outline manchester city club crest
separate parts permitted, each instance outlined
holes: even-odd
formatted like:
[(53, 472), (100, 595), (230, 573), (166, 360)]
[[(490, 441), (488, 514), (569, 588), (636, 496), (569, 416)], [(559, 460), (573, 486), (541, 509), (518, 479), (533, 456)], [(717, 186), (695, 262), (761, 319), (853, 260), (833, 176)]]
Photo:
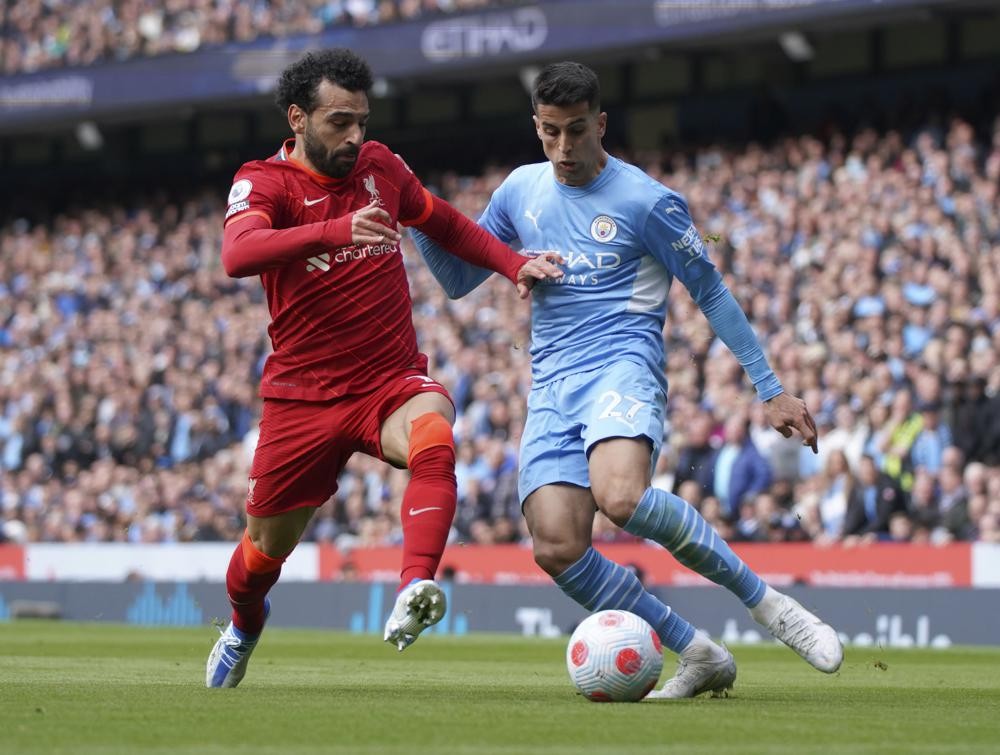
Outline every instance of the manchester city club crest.
[(590, 233), (593, 239), (601, 243), (609, 243), (616, 237), (618, 229), (616, 222), (610, 217), (606, 215), (600, 215), (593, 220), (590, 229)]

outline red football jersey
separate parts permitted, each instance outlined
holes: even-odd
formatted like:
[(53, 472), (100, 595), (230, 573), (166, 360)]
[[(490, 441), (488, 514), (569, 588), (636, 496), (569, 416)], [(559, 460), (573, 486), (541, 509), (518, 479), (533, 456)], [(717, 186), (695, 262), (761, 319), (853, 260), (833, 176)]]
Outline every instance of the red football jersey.
[[(324, 400), (374, 389), (393, 371), (409, 368), (427, 371), (427, 357), (418, 351), (412, 317), (412, 301), (398, 243), (338, 247), (261, 273), (272, 321), (268, 328), (273, 348), (265, 366), (259, 393), (264, 397), (309, 400)], [(419, 181), (385, 145), (372, 141), (364, 142), (352, 173), (340, 180), (316, 173), (289, 156), (295, 141), (289, 139), (275, 156), (265, 161), (248, 162), (237, 172), (229, 197), (226, 225), (254, 213), (267, 219), (272, 229), (284, 229), (341, 217), (376, 201), (395, 221), (410, 225), (423, 223), (433, 210), (432, 198)]]

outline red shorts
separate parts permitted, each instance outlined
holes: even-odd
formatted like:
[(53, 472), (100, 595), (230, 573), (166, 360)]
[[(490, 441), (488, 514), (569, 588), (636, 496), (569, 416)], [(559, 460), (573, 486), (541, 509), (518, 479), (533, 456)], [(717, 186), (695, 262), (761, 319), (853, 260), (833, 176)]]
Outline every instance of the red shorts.
[(446, 388), (417, 370), (403, 370), (370, 393), (351, 395), (323, 402), (268, 398), (264, 400), (259, 437), (251, 468), (246, 505), (247, 514), (257, 517), (269, 517), (305, 506), (320, 507), (336, 492), (338, 476), (354, 452), (362, 452), (383, 460), (380, 438), (382, 425), (391, 414), (416, 395), (429, 392), (440, 393), (451, 400)]

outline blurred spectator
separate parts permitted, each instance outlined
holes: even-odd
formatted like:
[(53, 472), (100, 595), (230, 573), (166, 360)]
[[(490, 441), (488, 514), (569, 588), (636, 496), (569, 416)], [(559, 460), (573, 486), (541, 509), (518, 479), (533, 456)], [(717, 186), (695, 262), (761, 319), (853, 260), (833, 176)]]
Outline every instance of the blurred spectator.
[(750, 423), (749, 434), (754, 445), (767, 462), (772, 472), (773, 483), (793, 481), (799, 478), (801, 442), (793, 437), (785, 438), (775, 431), (768, 422), (762, 402), (754, 402), (749, 409)]
[(940, 404), (934, 400), (922, 402), (917, 408), (921, 415), (922, 427), (913, 444), (911, 452), (913, 467), (923, 467), (933, 474), (937, 474), (941, 470), (943, 453), (945, 448), (951, 445), (952, 435), (948, 426), (940, 421)]
[(844, 534), (849, 501), (853, 494), (855, 482), (844, 451), (836, 450), (828, 454), (826, 466), (817, 481), (819, 516), (823, 533), (828, 540), (840, 540)]
[(928, 533), (937, 529), (940, 524), (940, 515), (935, 478), (923, 468), (917, 470), (913, 478), (912, 489), (909, 494), (909, 509), (908, 514), (915, 525), (925, 529)]
[(240, 3), (235, 0), (173, 0), (164, 6), (135, 0), (87, 0), (83, 2), (47, 2), (43, 0), (20, 0), (6, 5), (6, 16), (0, 16), (0, 72), (4, 75), (172, 53), (187, 53), (208, 46), (232, 42), (250, 42), (259, 38), (314, 34), (335, 26), (364, 26), (410, 20), (415, 18), (508, 5), (524, 4), (524, 0), (300, 0), (291, 4), (280, 0), (255, 0), (251, 3)]
[(717, 447), (712, 444), (713, 421), (710, 414), (701, 410), (691, 417), (681, 431), (685, 440), (679, 451), (673, 482), (673, 492), (677, 494), (686, 481), (694, 481), (705, 495), (712, 492), (714, 458), (717, 453)]
[(901, 389), (893, 396), (889, 418), (878, 434), (877, 446), (882, 458), (882, 469), (905, 491), (909, 491), (913, 486), (913, 476), (911, 452), (912, 447), (923, 427), (923, 418), (920, 413), (913, 411), (912, 402), (912, 395), (909, 389)]
[(961, 467), (953, 465), (947, 465), (941, 469), (938, 478), (938, 509), (941, 516), (941, 523), (951, 536), (957, 539), (968, 539), (971, 534), (971, 523), (968, 512), (968, 492), (964, 486)]
[(834, 426), (824, 436), (824, 441), (819, 454), (820, 466), (825, 466), (826, 460), (832, 452), (839, 451), (843, 452), (847, 463), (853, 469), (858, 469), (864, 450), (864, 446), (870, 432), (867, 422), (858, 419), (850, 403), (845, 402), (838, 405), (834, 412)]
[(766, 461), (757, 450), (748, 434), (748, 420), (744, 414), (736, 414), (725, 421), (724, 442), (717, 452), (713, 466), (713, 491), (723, 508), (726, 518), (733, 520), (738, 519), (740, 507), (746, 499), (767, 489), (771, 481), (771, 471)]
[[(993, 465), (1000, 464), (1000, 391), (995, 391), (991, 398), (986, 392), (987, 381), (985, 375), (971, 375), (955, 386), (952, 408), (952, 426), (956, 428), (955, 445), (961, 449), (969, 461), (983, 461)], [(995, 295), (1000, 297), (1000, 291)]]
[(879, 470), (871, 456), (864, 455), (859, 463), (857, 479), (848, 499), (848, 505), (843, 527), (844, 536), (886, 535), (889, 529), (889, 521), (893, 514), (906, 511), (906, 503), (904, 495), (889, 476)]
[(914, 534), (914, 526), (912, 521), (906, 513), (902, 512), (898, 512), (891, 515), (889, 522), (889, 527), (887, 536), (880, 538), (885, 542), (890, 542), (901, 543), (912, 542)]
[(807, 539), (806, 535), (802, 530), (795, 515), (781, 507), (771, 493), (760, 493), (750, 502), (743, 505), (748, 514), (737, 523), (737, 531), (742, 539), (759, 542), (791, 542)]

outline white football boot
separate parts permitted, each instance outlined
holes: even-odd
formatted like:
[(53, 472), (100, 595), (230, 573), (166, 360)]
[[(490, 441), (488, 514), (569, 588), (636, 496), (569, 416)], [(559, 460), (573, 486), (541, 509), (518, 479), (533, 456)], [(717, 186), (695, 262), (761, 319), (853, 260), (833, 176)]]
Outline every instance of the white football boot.
[(394, 607), (385, 625), (384, 641), (395, 645), (400, 652), (413, 643), (424, 629), (440, 621), (445, 614), (447, 607), (446, 595), (433, 580), (426, 579), (412, 582), (398, 594)]
[(751, 616), (775, 637), (792, 649), (816, 669), (826, 673), (832, 673), (838, 670), (843, 660), (843, 647), (835, 630), (790, 597), (767, 586), (764, 597), (750, 612)]
[(689, 645), (680, 652), (675, 676), (668, 680), (661, 689), (651, 692), (647, 697), (651, 699), (675, 699), (692, 698), (709, 691), (713, 697), (724, 697), (733, 686), (737, 675), (737, 670), (734, 658), (727, 648), (714, 642), (702, 630), (697, 630)]
[[(253, 635), (246, 634), (240, 630), (230, 621), (213, 648), (207, 660), (206, 675), (206, 688), (235, 688), (245, 675), (249, 659), (260, 637), (260, 633)], [(265, 621), (270, 616), (270, 601), (265, 597)]]

